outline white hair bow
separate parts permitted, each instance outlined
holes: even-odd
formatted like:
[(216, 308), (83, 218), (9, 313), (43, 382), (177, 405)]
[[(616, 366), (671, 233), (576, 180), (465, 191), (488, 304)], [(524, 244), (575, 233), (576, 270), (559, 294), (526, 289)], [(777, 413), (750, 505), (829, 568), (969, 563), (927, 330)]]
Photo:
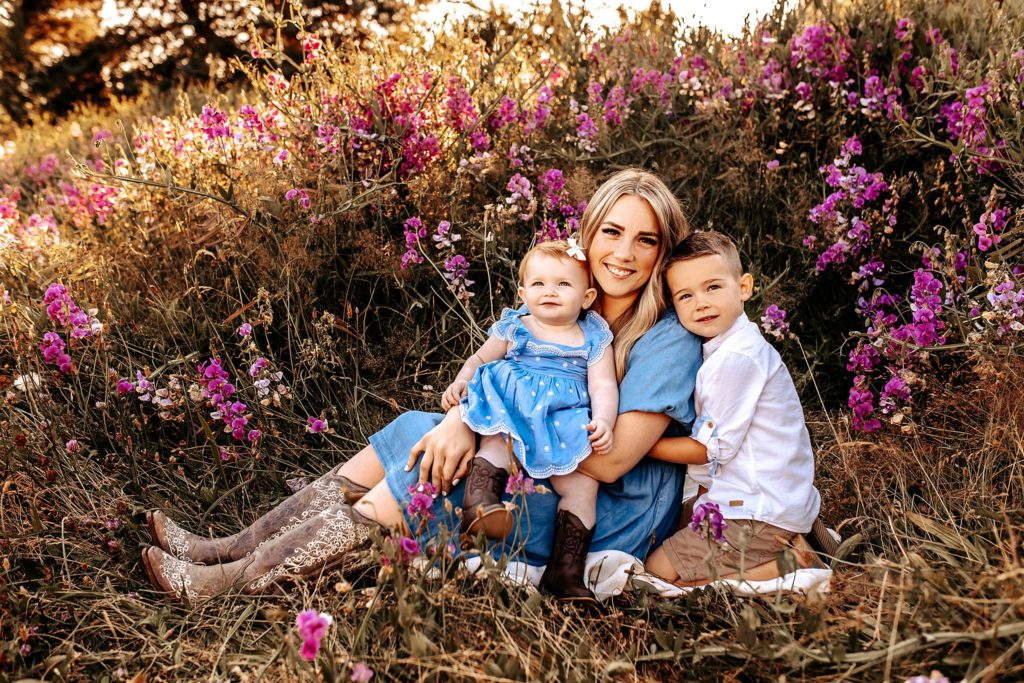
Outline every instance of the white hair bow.
[(581, 247), (573, 237), (569, 237), (567, 241), (568, 243), (567, 253), (571, 257), (581, 261), (586, 261), (586, 255)]

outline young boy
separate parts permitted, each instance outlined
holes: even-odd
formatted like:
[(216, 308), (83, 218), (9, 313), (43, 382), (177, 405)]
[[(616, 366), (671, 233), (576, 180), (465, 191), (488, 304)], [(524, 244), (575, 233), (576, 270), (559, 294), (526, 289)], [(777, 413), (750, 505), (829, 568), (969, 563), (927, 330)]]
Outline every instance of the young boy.
[(648, 558), (647, 570), (678, 585), (700, 585), (717, 578), (771, 579), (777, 577), (776, 554), (792, 548), (800, 566), (819, 566), (803, 535), (810, 531), (819, 511), (820, 496), (813, 484), (813, 454), (799, 399), (791, 378), (777, 351), (764, 340), (757, 325), (745, 317), (744, 304), (752, 295), (753, 277), (743, 272), (736, 246), (723, 233), (695, 232), (681, 242), (666, 261), (665, 274), (669, 296), (682, 326), (703, 339), (704, 362), (698, 373), (694, 392), (697, 420), (694, 437), (662, 438), (651, 453), (655, 458), (689, 464), (689, 474), (701, 487), (696, 504), (717, 503), (726, 522), (725, 541), (714, 551), (714, 571), (708, 563), (709, 542), (688, 527), (677, 532)]

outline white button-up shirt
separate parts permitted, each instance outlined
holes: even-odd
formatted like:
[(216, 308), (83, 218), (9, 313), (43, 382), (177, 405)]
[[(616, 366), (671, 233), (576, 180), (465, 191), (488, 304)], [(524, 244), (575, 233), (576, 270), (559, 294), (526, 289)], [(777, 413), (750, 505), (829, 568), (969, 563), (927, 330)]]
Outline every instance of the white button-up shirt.
[(703, 344), (704, 362), (697, 375), (694, 397), (698, 418), (695, 437), (708, 447), (709, 464), (689, 467), (690, 477), (710, 490), (696, 502), (716, 502), (725, 518), (760, 520), (800, 534), (809, 531), (820, 509), (820, 496), (813, 484), (814, 470), (813, 453), (799, 398), (791, 377), (779, 354), (762, 336), (758, 327), (743, 314), (727, 331)]

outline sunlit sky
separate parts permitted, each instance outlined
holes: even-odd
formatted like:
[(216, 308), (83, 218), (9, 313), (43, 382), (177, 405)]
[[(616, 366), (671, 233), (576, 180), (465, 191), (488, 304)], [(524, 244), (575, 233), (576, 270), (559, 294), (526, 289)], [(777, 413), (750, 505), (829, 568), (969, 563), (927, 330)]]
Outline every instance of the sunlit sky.
[[(702, 24), (729, 34), (738, 34), (742, 29), (745, 17), (749, 15), (753, 20), (771, 10), (776, 4), (775, 0), (662, 0), (662, 5), (670, 9), (690, 25)], [(617, 7), (622, 6), (633, 12), (650, 6), (652, 0), (588, 0), (585, 5), (593, 19), (591, 26), (596, 29), (606, 25), (614, 25), (618, 23)], [(472, 11), (472, 7), (486, 7), (489, 3), (484, 0), (473, 2), (454, 0), (442, 0), (424, 12), (424, 17), (431, 24), (437, 24), (446, 13), (453, 17), (466, 15)], [(526, 11), (535, 3), (509, 0), (494, 0), (495, 5)], [(571, 5), (578, 8), (581, 0), (563, 1), (563, 7)], [(791, 6), (794, 0), (787, 0), (787, 4)]]

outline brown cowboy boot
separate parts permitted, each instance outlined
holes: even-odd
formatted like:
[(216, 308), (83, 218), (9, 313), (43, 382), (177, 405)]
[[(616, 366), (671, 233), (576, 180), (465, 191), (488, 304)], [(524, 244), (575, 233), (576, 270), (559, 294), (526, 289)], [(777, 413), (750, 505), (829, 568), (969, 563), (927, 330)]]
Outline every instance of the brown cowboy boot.
[(368, 489), (339, 474), (339, 465), (267, 512), (247, 528), (233, 535), (221, 538), (205, 538), (185, 531), (161, 511), (147, 512), (146, 523), (153, 541), (156, 545), (176, 558), (193, 563), (214, 564), (234, 561), (247, 556), (261, 543), (293, 528), (333, 505), (344, 503), (351, 505), (364, 496)]
[(234, 589), (244, 593), (261, 593), (283, 577), (309, 577), (329, 564), (343, 559), (358, 544), (368, 538), (370, 527), (364, 524), (365, 518), (353, 512), (348, 504), (339, 504), (321, 511), (301, 524), (261, 544), (243, 559), (211, 566), (197, 565), (175, 557), (154, 546), (144, 549), (142, 560), (151, 582), (158, 590), (179, 595), (183, 594), (189, 599), (209, 597)]
[(493, 465), (484, 458), (474, 457), (465, 486), (461, 524), (461, 529), (465, 538), (471, 537), (482, 530), (489, 539), (504, 539), (511, 531), (514, 524), (514, 519), (511, 511), (507, 509), (501, 499), (506, 487), (509, 475), (507, 470)]
[(587, 529), (579, 518), (568, 510), (560, 509), (557, 513), (555, 529), (551, 555), (541, 579), (540, 585), (561, 601), (578, 601), (597, 606), (596, 596), (586, 586), (583, 580), (586, 556), (594, 532), (593, 528)]

